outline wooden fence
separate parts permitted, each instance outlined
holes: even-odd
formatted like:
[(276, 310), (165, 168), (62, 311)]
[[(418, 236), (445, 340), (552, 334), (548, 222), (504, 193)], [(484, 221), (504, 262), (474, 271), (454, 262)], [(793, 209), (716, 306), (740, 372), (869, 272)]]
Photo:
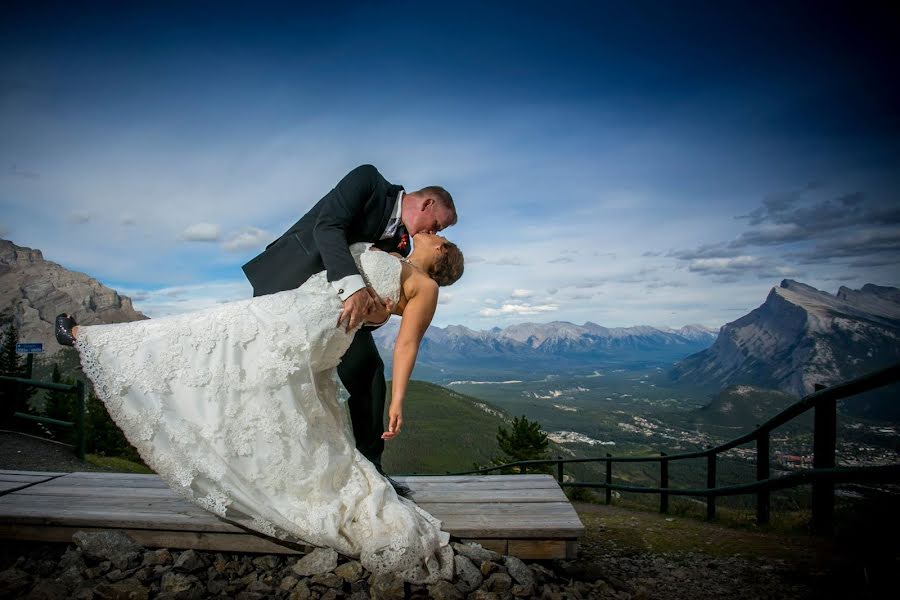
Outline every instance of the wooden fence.
[[(812, 523), (814, 531), (829, 534), (833, 525), (834, 503), (834, 486), (839, 483), (900, 483), (900, 464), (876, 466), (836, 467), (835, 457), (837, 425), (836, 402), (900, 381), (900, 363), (849, 381), (829, 387), (816, 385), (816, 391), (795, 403), (747, 434), (706, 450), (678, 454), (643, 457), (614, 457), (609, 454), (601, 458), (555, 459), (520, 461), (455, 474), (460, 475), (483, 473), (516, 467), (524, 474), (528, 468), (556, 464), (557, 480), (561, 486), (606, 489), (606, 504), (610, 503), (613, 490), (630, 492), (660, 494), (660, 512), (668, 512), (670, 496), (706, 497), (708, 519), (715, 519), (717, 496), (757, 494), (756, 519), (759, 524), (769, 523), (771, 492), (804, 484), (812, 484)], [(770, 435), (773, 430), (805, 413), (814, 409), (813, 468), (773, 478), (770, 472)], [(716, 487), (717, 456), (728, 450), (756, 441), (756, 482)], [(690, 489), (669, 487), (669, 463), (673, 461), (706, 457), (706, 488)], [(613, 463), (634, 463), (658, 461), (660, 485), (654, 487), (613, 484)], [(605, 482), (586, 482), (564, 481), (564, 465), (572, 463), (592, 463), (605, 462)]]

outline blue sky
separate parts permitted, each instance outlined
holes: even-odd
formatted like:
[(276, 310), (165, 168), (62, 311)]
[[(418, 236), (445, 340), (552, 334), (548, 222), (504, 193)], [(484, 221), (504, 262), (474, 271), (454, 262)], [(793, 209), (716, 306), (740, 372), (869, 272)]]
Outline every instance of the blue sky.
[(900, 285), (900, 127), (896, 16), (836, 4), (694, 3), (563, 2), (451, 2), (444, 7), (392, 2), (290, 3), (4, 3), (0, 15), (0, 235), (132, 296), (138, 308), (155, 317), (249, 296), (240, 268), (359, 163), (374, 163), (388, 179), (412, 189), (438, 183), (452, 192), (460, 212), (459, 224), (447, 232), (468, 256), (466, 276), (445, 293), (435, 323), (485, 328), (523, 321), (592, 321), (608, 326), (705, 324), (716, 328), (760, 304), (771, 287), (787, 276), (833, 292), (841, 285)]

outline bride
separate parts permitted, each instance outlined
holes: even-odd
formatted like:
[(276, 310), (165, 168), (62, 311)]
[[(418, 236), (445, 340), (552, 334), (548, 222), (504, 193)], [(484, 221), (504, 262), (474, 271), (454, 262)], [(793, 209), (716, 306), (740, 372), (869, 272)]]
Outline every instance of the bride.
[[(79, 327), (68, 314), (57, 317), (57, 339), (77, 347), (84, 370), (110, 414), (143, 458), (174, 490), (207, 510), (258, 532), (284, 540), (329, 547), (356, 558), (370, 571), (400, 573), (408, 582), (427, 583), (452, 576), (452, 551), (440, 522), (408, 500), (398, 496), (383, 476), (356, 450), (348, 410), (338, 399), (335, 369), (355, 334), (335, 325), (343, 305), (322, 271), (296, 289), (224, 304), (199, 312), (131, 323)], [(370, 248), (368, 244), (353, 244), (351, 251), (370, 287), (393, 304), (392, 312), (403, 317), (395, 344), (389, 426), (383, 437), (390, 440), (401, 432), (404, 397), (420, 343), (436, 309), (439, 285), (453, 284), (463, 273), (463, 256), (456, 246), (441, 236), (419, 232), (407, 260)]]

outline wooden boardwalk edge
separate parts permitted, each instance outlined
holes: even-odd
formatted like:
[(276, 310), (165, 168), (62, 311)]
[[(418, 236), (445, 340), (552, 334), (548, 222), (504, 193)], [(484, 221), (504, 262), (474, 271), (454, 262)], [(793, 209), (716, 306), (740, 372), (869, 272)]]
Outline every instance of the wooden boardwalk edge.
[[(299, 554), (311, 547), (286, 543), (252, 532), (203, 510), (178, 496), (156, 475), (101, 473), (53, 473), (0, 471), (0, 539), (51, 542), (69, 542), (76, 531), (122, 530), (143, 546), (249, 553)], [(576, 512), (552, 477), (547, 475), (510, 476), (415, 476), (397, 477), (413, 489), (412, 499), (441, 521), (454, 540), (478, 543), (491, 550), (525, 559), (570, 559), (575, 557), (584, 528)]]

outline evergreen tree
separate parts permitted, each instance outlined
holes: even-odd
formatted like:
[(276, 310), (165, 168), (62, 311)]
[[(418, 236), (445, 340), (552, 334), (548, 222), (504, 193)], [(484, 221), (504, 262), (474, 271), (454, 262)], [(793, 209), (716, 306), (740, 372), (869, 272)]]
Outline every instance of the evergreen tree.
[(86, 431), (88, 443), (87, 452), (108, 456), (116, 456), (128, 459), (134, 462), (143, 463), (137, 451), (130, 443), (109, 415), (105, 405), (94, 393), (90, 393), (87, 400), (86, 409)]
[(16, 345), (18, 342), (18, 331), (14, 324), (10, 324), (3, 335), (2, 344), (0, 347), (0, 375), (18, 377), (22, 374), (23, 366), (23, 362), (22, 358), (16, 351)]
[(497, 440), (500, 449), (506, 456), (506, 462), (512, 462), (528, 460), (538, 460), (548, 458), (548, 447), (547, 434), (542, 432), (540, 423), (536, 421), (530, 421), (524, 416), (514, 418), (510, 431), (504, 426), (498, 427)]
[[(16, 351), (16, 345), (18, 341), (18, 332), (14, 324), (10, 324), (4, 333), (0, 347), (0, 375), (12, 377), (22, 377), (24, 368), (22, 357)], [(13, 413), (22, 409), (24, 402), (29, 396), (19, 383), (0, 380), (0, 411), (2, 415), (4, 427), (15, 430), (16, 426), (14, 422)]]

